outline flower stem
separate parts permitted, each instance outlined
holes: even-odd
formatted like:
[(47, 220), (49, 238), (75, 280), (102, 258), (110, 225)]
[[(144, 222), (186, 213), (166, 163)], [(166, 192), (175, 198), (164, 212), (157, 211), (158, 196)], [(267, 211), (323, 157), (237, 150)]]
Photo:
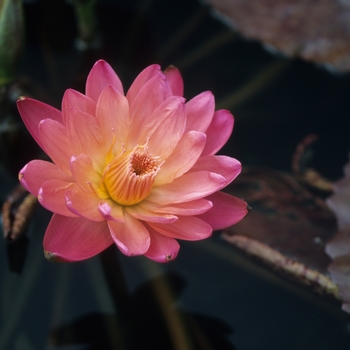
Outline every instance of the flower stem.
[(132, 329), (131, 326), (131, 309), (130, 311), (131, 300), (125, 277), (117, 255), (117, 249), (114, 244), (100, 254), (101, 263), (105, 278), (111, 294), (112, 299), (115, 306), (116, 316), (117, 322), (119, 326), (119, 333), (115, 336), (119, 338), (119, 345), (118, 349), (130, 349)]

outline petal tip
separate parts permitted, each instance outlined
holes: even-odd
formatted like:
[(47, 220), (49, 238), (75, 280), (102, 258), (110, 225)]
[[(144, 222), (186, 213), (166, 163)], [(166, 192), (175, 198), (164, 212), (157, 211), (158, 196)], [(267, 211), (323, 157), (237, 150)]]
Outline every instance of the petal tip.
[(47, 260), (51, 262), (67, 262), (66, 260), (54, 253), (44, 250), (44, 255)]
[(93, 66), (94, 67), (98, 65), (102, 65), (100, 64), (105, 65), (105, 64), (109, 65), (105, 60), (101, 59), (97, 60)]
[(25, 171), (26, 171), (28, 164), (27, 164), (19, 171), (18, 176), (18, 178), (20, 182), (23, 180)]
[(174, 253), (172, 254), (165, 255), (164, 263), (165, 262), (169, 262), (175, 259), (177, 255), (177, 251), (174, 255)]
[(172, 252), (166, 254), (156, 255), (150, 255), (146, 253), (145, 256), (150, 259), (156, 262), (161, 263), (168, 263), (172, 261), (174, 261), (178, 254), (179, 248), (178, 246), (178, 249), (177, 249)]
[(26, 98), (26, 97), (22, 95), (18, 97), (17, 102), (18, 103), (25, 100)]

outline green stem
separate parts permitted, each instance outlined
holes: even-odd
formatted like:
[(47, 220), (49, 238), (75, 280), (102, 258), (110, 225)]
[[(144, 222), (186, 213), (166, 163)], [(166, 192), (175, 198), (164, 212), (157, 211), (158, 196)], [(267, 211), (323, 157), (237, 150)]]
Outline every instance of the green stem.
[(118, 251), (114, 244), (100, 254), (101, 263), (105, 278), (110, 291), (112, 299), (114, 303), (116, 311), (116, 316), (119, 327), (119, 334), (115, 335), (119, 338), (119, 345), (118, 349), (130, 349), (130, 336), (132, 332), (131, 323), (131, 312), (130, 308), (131, 304), (131, 299), (124, 274), (117, 255)]

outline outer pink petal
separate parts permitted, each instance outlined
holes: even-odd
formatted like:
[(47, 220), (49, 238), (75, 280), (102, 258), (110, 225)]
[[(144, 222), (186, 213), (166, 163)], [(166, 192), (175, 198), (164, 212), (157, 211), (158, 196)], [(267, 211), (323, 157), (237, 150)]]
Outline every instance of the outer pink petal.
[(165, 205), (161, 205), (156, 203), (151, 202), (147, 200), (142, 201), (139, 205), (147, 210), (157, 213), (171, 214), (176, 215), (186, 216), (190, 216), (202, 214), (212, 208), (212, 202), (205, 199), (199, 199), (189, 202)]
[(31, 134), (40, 147), (46, 152), (46, 151), (42, 143), (38, 128), (40, 121), (49, 118), (54, 120), (62, 124), (63, 123), (62, 116), (61, 112), (57, 109), (51, 106), (39, 101), (26, 97), (21, 97), (17, 102), (17, 106), (24, 123)]
[(181, 176), (189, 170), (196, 162), (201, 154), (206, 141), (206, 136), (204, 133), (193, 131), (191, 131), (184, 134), (178, 143), (175, 149), (171, 155), (165, 161), (156, 177), (154, 185), (158, 186), (159, 185), (172, 182), (176, 178)]
[(78, 131), (76, 127), (76, 122), (74, 119), (76, 115), (84, 113), (80, 111), (73, 108), (70, 108), (69, 113), (65, 113), (66, 133), (70, 144), (71, 154), (73, 155), (77, 155), (83, 153), (84, 153), (84, 149), (78, 136)]
[(74, 108), (83, 112), (87, 114), (94, 115), (95, 115), (96, 109), (96, 104), (92, 99), (85, 95), (77, 91), (72, 89), (69, 89), (65, 91), (62, 101), (62, 114), (64, 122), (65, 124), (66, 116), (66, 115), (70, 113), (70, 108)]
[(234, 119), (232, 115), (229, 111), (225, 110), (219, 110), (215, 112), (211, 123), (206, 131), (207, 137), (207, 141), (204, 149), (202, 155), (213, 155), (222, 148), (232, 134), (233, 127), (234, 123)]
[(131, 122), (129, 139), (132, 145), (138, 142), (138, 136), (141, 130), (149, 124), (154, 122), (152, 115), (155, 110), (167, 99), (172, 96), (172, 91), (164, 75), (156, 75), (146, 83), (135, 97), (131, 104), (129, 100)]
[(154, 156), (158, 156), (162, 159), (167, 159), (172, 154), (183, 134), (186, 126), (186, 106), (182, 97), (171, 97), (162, 105), (166, 108), (160, 108), (152, 115), (152, 119), (162, 119), (162, 122), (153, 133), (148, 134), (149, 139), (148, 144), (149, 150)]
[(100, 200), (96, 194), (92, 193), (89, 194), (84, 192), (80, 189), (73, 189), (75, 190), (70, 190), (65, 193), (66, 204), (69, 210), (77, 216), (81, 216), (89, 220), (94, 221), (101, 221), (105, 220), (99, 212), (98, 207)]
[(81, 148), (75, 148), (76, 152), (81, 151), (75, 154), (84, 153), (92, 159), (94, 166), (98, 167), (103, 168), (104, 164), (105, 154), (105, 149), (102, 141), (105, 136), (101, 134), (97, 121), (97, 119), (93, 116), (72, 108), (69, 115), (67, 117), (67, 133), (72, 145), (75, 142), (80, 142)]
[(205, 198), (209, 200), (213, 203), (213, 208), (208, 211), (204, 214), (197, 216), (208, 223), (215, 230), (219, 230), (228, 227), (237, 223), (247, 215), (249, 211), (249, 207), (246, 202), (240, 199), (230, 195), (223, 192), (217, 192)]
[(99, 203), (98, 209), (100, 213), (105, 219), (110, 221), (125, 222), (125, 218), (124, 209), (123, 207), (115, 203), (111, 200), (107, 199), (103, 200), (102, 199)]
[(158, 232), (168, 237), (179, 239), (193, 241), (200, 240), (210, 237), (212, 232), (212, 228), (209, 224), (198, 218), (193, 216), (183, 216), (185, 217), (180, 217), (177, 221), (171, 224), (166, 224), (148, 223), (148, 225)]
[(97, 102), (100, 95), (106, 86), (111, 85), (122, 94), (124, 94), (122, 83), (117, 75), (109, 64), (103, 60), (98, 60), (94, 65), (89, 74), (87, 78), (86, 85), (86, 95), (96, 102)]
[(213, 94), (209, 90), (196, 96), (191, 100), (187, 102), (186, 107), (187, 105), (187, 121), (186, 130), (194, 130), (204, 132), (206, 131), (210, 124), (214, 115), (215, 103)]
[(226, 179), (222, 176), (211, 172), (201, 171), (203, 172), (190, 173), (186, 174), (179, 178), (175, 179), (172, 183), (155, 187), (153, 189), (151, 194), (147, 198), (149, 201), (164, 205), (175, 203), (181, 203), (191, 201), (205, 197), (221, 189), (226, 183)]
[(136, 96), (139, 92), (142, 87), (151, 79), (156, 76), (163, 76), (163, 74), (159, 65), (158, 64), (154, 64), (145, 68), (136, 78), (130, 87), (126, 95), (130, 105), (132, 104)]
[(128, 101), (125, 96), (120, 93), (112, 86), (108, 86), (102, 91), (97, 104), (96, 115), (98, 124), (102, 135), (106, 150), (107, 152), (113, 141), (113, 136), (120, 144), (125, 143), (128, 136), (130, 124), (129, 106)]
[(178, 218), (177, 216), (166, 213), (165, 214), (155, 213), (156, 212), (149, 211), (138, 205), (134, 206), (130, 206), (125, 208), (128, 213), (133, 217), (139, 220), (146, 221), (146, 222), (167, 223), (171, 223), (177, 220)]
[(113, 221), (108, 221), (108, 224), (112, 237), (120, 250), (121, 250), (123, 254), (130, 256), (137, 255), (141, 255), (147, 252), (149, 248), (150, 244), (150, 236), (148, 231), (144, 224), (138, 220), (133, 218), (129, 214), (125, 213), (125, 223), (121, 223)]
[(93, 165), (91, 160), (88, 156), (84, 154), (79, 154), (81, 155), (71, 157), (71, 171), (74, 178), (77, 183), (85, 193), (92, 193), (91, 185), (97, 186), (100, 180), (101, 176), (94, 170)]
[(74, 214), (67, 208), (65, 196), (66, 191), (74, 189), (77, 185), (73, 183), (68, 183), (61, 180), (57, 180), (53, 179), (54, 180), (49, 180), (43, 183), (41, 187), (38, 192), (38, 198), (41, 205), (47, 209), (55, 213), (66, 216), (75, 217), (76, 215)]
[(109, 232), (106, 222), (93, 222), (80, 217), (70, 218), (60, 215), (54, 214), (46, 231), (43, 244), (46, 258), (51, 261), (79, 261), (87, 259), (98, 254), (113, 244), (113, 240)]
[(39, 189), (45, 181), (52, 179), (56, 179), (61, 180), (67, 182), (72, 182), (74, 181), (73, 177), (62, 171), (58, 166), (53, 163), (47, 161), (39, 160), (33, 160), (27, 164), (20, 170), (19, 175), (19, 179), (22, 185), (31, 193), (36, 196), (38, 196)]
[(174, 239), (163, 235), (154, 230), (150, 227), (148, 228), (151, 238), (151, 242), (150, 246), (148, 250), (145, 254), (146, 257), (157, 262), (163, 263), (168, 262), (173, 260), (177, 257), (180, 246), (178, 242)]
[(180, 72), (177, 68), (173, 66), (169, 66), (164, 72), (173, 92), (173, 95), (182, 96), (183, 96), (184, 92), (184, 85), (182, 77)]
[(190, 172), (195, 172), (204, 170), (214, 172), (223, 176), (226, 180), (226, 184), (228, 184), (234, 180), (240, 173), (242, 168), (241, 163), (237, 160), (233, 158), (226, 156), (207, 156), (205, 157), (200, 157), (196, 164), (191, 168)]
[(71, 145), (66, 135), (66, 130), (64, 126), (58, 122), (51, 119), (45, 119), (40, 122), (39, 127), (39, 131), (41, 140), (44, 146), (45, 151), (55, 164), (59, 166), (62, 170), (69, 174), (70, 174), (70, 160), (72, 153)]

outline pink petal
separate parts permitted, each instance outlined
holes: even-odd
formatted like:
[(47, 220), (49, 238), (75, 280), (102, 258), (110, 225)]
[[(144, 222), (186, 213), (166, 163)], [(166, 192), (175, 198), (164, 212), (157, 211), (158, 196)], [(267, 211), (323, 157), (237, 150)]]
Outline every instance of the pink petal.
[(54, 180), (49, 180), (43, 183), (41, 187), (38, 192), (38, 198), (41, 205), (47, 209), (55, 213), (66, 216), (74, 217), (77, 216), (68, 209), (66, 204), (65, 193), (69, 190), (75, 189), (77, 185), (73, 183), (69, 183), (61, 180), (52, 179)]
[(41, 140), (43, 144), (45, 151), (55, 164), (59, 166), (62, 170), (69, 174), (70, 174), (70, 160), (72, 153), (71, 145), (66, 135), (66, 130), (64, 126), (58, 122), (51, 119), (45, 119), (40, 122), (39, 127), (39, 131)]
[(165, 213), (166, 214), (155, 213), (151, 211), (149, 211), (138, 205), (134, 205), (136, 206), (125, 207), (126, 211), (133, 217), (139, 220), (146, 221), (146, 222), (167, 223), (171, 223), (177, 220), (177, 216)]
[(106, 150), (108, 150), (113, 141), (113, 136), (120, 145), (125, 142), (128, 136), (130, 125), (129, 107), (128, 102), (125, 96), (121, 94), (110, 85), (103, 90), (97, 103), (96, 116), (101, 133), (105, 137), (103, 138)]
[(142, 201), (139, 205), (147, 210), (157, 213), (171, 214), (176, 215), (187, 216), (198, 215), (208, 211), (213, 206), (211, 202), (205, 199), (199, 199), (183, 203), (174, 203), (167, 205), (162, 205), (155, 203), (151, 202), (147, 200)]
[(71, 157), (71, 171), (76, 183), (80, 186), (83, 191), (87, 193), (91, 193), (92, 191), (91, 185), (98, 186), (101, 176), (94, 170), (93, 165), (91, 160), (88, 156), (84, 154), (79, 154), (81, 155)]
[(33, 160), (27, 164), (20, 170), (19, 175), (19, 179), (22, 185), (31, 193), (36, 196), (38, 196), (39, 189), (45, 181), (52, 179), (56, 179), (61, 180), (67, 182), (72, 182), (74, 181), (73, 177), (62, 171), (58, 166), (53, 163), (47, 161), (39, 160)]
[(213, 94), (209, 90), (198, 95), (191, 100), (187, 102), (186, 107), (187, 105), (187, 121), (186, 130), (194, 130), (204, 132), (206, 131), (210, 124), (214, 115), (215, 103)]
[(66, 115), (70, 113), (70, 108), (74, 108), (83, 112), (87, 114), (94, 115), (95, 115), (96, 109), (96, 104), (92, 99), (85, 95), (77, 91), (72, 89), (69, 89), (65, 91), (62, 101), (62, 114), (64, 122), (65, 124), (66, 116)]
[(87, 78), (86, 85), (86, 95), (96, 102), (97, 102), (100, 95), (104, 88), (111, 85), (118, 91), (122, 94), (124, 94), (122, 83), (117, 75), (109, 64), (103, 60), (98, 60), (94, 65), (89, 74)]
[(186, 216), (182, 217), (179, 217), (179, 219), (173, 223), (169, 224), (148, 223), (148, 225), (158, 232), (168, 237), (179, 239), (192, 241), (201, 240), (207, 238), (211, 235), (212, 231), (212, 227), (208, 224), (202, 220), (196, 217), (192, 216)]
[(89, 220), (94, 221), (103, 221), (104, 219), (100, 213), (98, 207), (100, 200), (98, 196), (93, 193), (88, 193), (83, 192), (80, 188), (78, 189), (70, 190), (65, 193), (66, 204), (69, 210), (77, 216), (81, 216)]
[(221, 189), (226, 183), (226, 179), (222, 176), (211, 172), (201, 171), (203, 172), (190, 173), (186, 174), (179, 178), (175, 179), (172, 183), (154, 187), (151, 194), (147, 198), (149, 201), (164, 205), (175, 203), (181, 203), (191, 201), (205, 197)]
[(249, 211), (249, 207), (246, 202), (240, 199), (223, 192), (217, 192), (205, 198), (210, 201), (214, 204), (212, 208), (204, 214), (197, 216), (208, 223), (215, 230), (219, 230), (230, 226), (235, 224), (241, 220), (247, 215)]
[(101, 215), (107, 220), (121, 222), (125, 222), (124, 207), (121, 206), (113, 202), (112, 200), (104, 199), (99, 202), (99, 204), (98, 209)]
[(140, 131), (150, 123), (154, 123), (153, 117), (151, 118), (154, 111), (167, 99), (172, 96), (172, 91), (164, 75), (156, 75), (144, 85), (135, 97), (132, 103), (129, 100), (131, 122), (129, 138), (131, 145), (135, 145), (139, 140)]
[(144, 254), (149, 248), (150, 244), (150, 236), (148, 231), (146, 227), (138, 220), (133, 218), (129, 214), (125, 213), (125, 223), (122, 223), (114, 221), (108, 221), (108, 225), (113, 239), (122, 253), (129, 256), (140, 255)]
[(168, 262), (173, 260), (177, 257), (180, 246), (178, 242), (174, 239), (163, 235), (154, 230), (150, 226), (148, 229), (150, 234), (151, 240), (150, 246), (148, 250), (145, 254), (146, 257), (157, 262), (163, 263)]
[(177, 68), (173, 66), (169, 66), (164, 72), (165, 75), (169, 83), (173, 93), (173, 95), (179, 96), (183, 96), (184, 92), (184, 85), (182, 77), (180, 72)]
[(172, 182), (176, 178), (180, 177), (190, 169), (196, 162), (201, 154), (206, 141), (206, 136), (204, 133), (193, 131), (191, 131), (184, 134), (178, 143), (176, 147), (170, 156), (165, 161), (156, 177), (154, 184), (156, 186), (163, 184)]
[(182, 97), (171, 97), (158, 108), (152, 115), (151, 119), (157, 120), (162, 119), (162, 121), (154, 132), (150, 131), (148, 135), (149, 139), (148, 144), (149, 150), (154, 156), (158, 156), (162, 159), (167, 159), (172, 153), (176, 147), (184, 132), (186, 124), (186, 106)]
[(219, 110), (215, 112), (211, 123), (206, 131), (207, 137), (207, 141), (204, 149), (202, 154), (203, 156), (208, 155), (212, 155), (221, 149), (228, 140), (232, 133), (234, 123), (234, 119), (232, 115), (229, 111), (225, 110)]
[(105, 156), (106, 155), (104, 145), (102, 144), (103, 136), (100, 131), (96, 118), (93, 116), (72, 108), (67, 116), (67, 133), (72, 146), (74, 143), (78, 146), (74, 146), (75, 154), (84, 153), (91, 158), (94, 165), (101, 170), (104, 166)]
[(70, 218), (60, 215), (54, 214), (46, 231), (43, 244), (46, 258), (51, 261), (80, 261), (89, 258), (98, 254), (110, 246), (114, 242), (109, 232), (106, 222), (93, 222), (80, 217)]
[(163, 76), (163, 74), (159, 65), (158, 64), (154, 64), (145, 68), (136, 78), (130, 87), (126, 95), (130, 105), (132, 104), (136, 96), (139, 92), (140, 90), (148, 81), (156, 76)]
[(26, 97), (21, 97), (17, 102), (17, 106), (24, 123), (31, 134), (40, 147), (46, 152), (46, 151), (42, 143), (38, 128), (40, 121), (49, 118), (54, 120), (62, 124), (63, 123), (62, 116), (61, 112), (57, 109), (51, 106), (37, 100)]
[(234, 180), (240, 173), (242, 168), (241, 163), (237, 160), (233, 158), (226, 156), (207, 156), (205, 157), (200, 157), (196, 164), (191, 168), (190, 172), (204, 171), (204, 170), (217, 173), (223, 176), (226, 180), (226, 184), (228, 184)]

